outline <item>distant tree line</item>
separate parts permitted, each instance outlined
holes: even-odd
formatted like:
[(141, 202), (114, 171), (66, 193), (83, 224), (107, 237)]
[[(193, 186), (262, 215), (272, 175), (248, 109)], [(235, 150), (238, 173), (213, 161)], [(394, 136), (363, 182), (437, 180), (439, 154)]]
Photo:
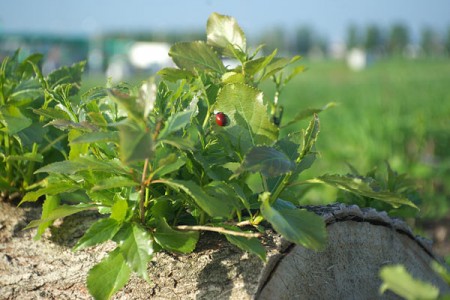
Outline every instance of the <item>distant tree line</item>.
[[(371, 53), (382, 56), (394, 56), (405, 55), (414, 51), (415, 55), (426, 56), (450, 56), (450, 25), (445, 34), (439, 32), (430, 27), (423, 27), (420, 33), (419, 40), (413, 41), (409, 28), (405, 25), (401, 23), (396, 23), (386, 29), (374, 24), (361, 27), (354, 24), (349, 25), (347, 29), (345, 44), (346, 49), (359, 48), (363, 49)], [(281, 51), (292, 53), (298, 53), (304, 56), (313, 55), (320, 53), (324, 55), (330, 52), (330, 44), (328, 40), (317, 32), (311, 26), (300, 26), (292, 33), (288, 33), (284, 30), (280, 28), (276, 28), (266, 31), (262, 34), (258, 43), (263, 42), (266, 46), (266, 51), (269, 52), (273, 49), (277, 48)]]

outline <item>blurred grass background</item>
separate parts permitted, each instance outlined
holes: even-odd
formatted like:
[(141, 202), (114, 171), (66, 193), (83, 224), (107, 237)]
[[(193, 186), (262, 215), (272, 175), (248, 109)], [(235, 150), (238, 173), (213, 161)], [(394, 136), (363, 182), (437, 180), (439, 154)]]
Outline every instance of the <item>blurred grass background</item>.
[[(426, 218), (441, 218), (450, 213), (450, 61), (446, 59), (425, 59), (411, 60), (403, 58), (391, 58), (375, 62), (367, 68), (357, 72), (350, 70), (343, 61), (303, 61), (308, 70), (300, 75), (284, 89), (279, 102), (284, 105), (285, 118), (289, 120), (295, 116), (299, 110), (308, 107), (320, 108), (329, 102), (335, 102), (339, 105), (320, 113), (321, 131), (317, 145), (320, 157), (309, 171), (311, 175), (319, 175), (325, 173), (346, 173), (350, 171), (346, 163), (351, 163), (362, 175), (376, 167), (384, 172), (386, 160), (397, 173), (405, 173), (417, 182), (423, 201), (420, 216)], [(335, 190), (330, 189), (310, 194), (308, 200), (314, 202), (335, 201)], [(285, 128), (284, 133), (306, 127), (308, 121)], [(269, 86), (264, 90), (269, 94), (273, 92)]]

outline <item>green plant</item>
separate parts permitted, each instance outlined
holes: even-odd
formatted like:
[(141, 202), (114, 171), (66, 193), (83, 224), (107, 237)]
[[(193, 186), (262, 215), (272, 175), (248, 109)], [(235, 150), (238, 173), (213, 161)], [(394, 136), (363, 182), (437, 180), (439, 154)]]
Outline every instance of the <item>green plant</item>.
[[(67, 67), (49, 74), (47, 78), (35, 77), (35, 71), (43, 55), (34, 54), (20, 61), (19, 56), (20, 52), (18, 49), (12, 57), (7, 57), (1, 62), (0, 77), (0, 188), (4, 194), (4, 198), (11, 198), (18, 197), (33, 186), (43, 176), (37, 176), (34, 172), (40, 165), (65, 158), (66, 152), (65, 137), (60, 131), (53, 128), (45, 127), (44, 118), (45, 114), (41, 114), (43, 108), (49, 113), (56, 112), (55, 105), (60, 102), (66, 87), (70, 86), (70, 93), (76, 94), (80, 84), (84, 63), (78, 64), (72, 68), (72, 74), (67, 73)], [(39, 82), (45, 82), (44, 88)], [(66, 102), (63, 107), (68, 107)]]
[[(439, 288), (431, 283), (413, 278), (403, 265), (386, 265), (380, 269), (379, 275), (383, 282), (380, 288), (380, 294), (383, 294), (385, 291), (390, 290), (396, 294), (408, 300), (439, 299), (450, 299), (450, 294), (440, 295)], [(450, 285), (450, 274), (447, 268), (435, 261), (430, 265), (433, 269), (446, 283)]]
[[(264, 227), (269, 225), (287, 240), (312, 249), (322, 250), (326, 243), (325, 225), (320, 217), (296, 206), (300, 195), (295, 187), (313, 182), (329, 182), (335, 177), (327, 175), (315, 180), (302, 180), (303, 171), (309, 168), (316, 158), (315, 145), (319, 131), (318, 110), (304, 110), (287, 123), (312, 118), (305, 130), (280, 136), (279, 127), (284, 121), (278, 100), (285, 85), (305, 68), (301, 67), (286, 69), (300, 58), (276, 58), (276, 50), (268, 56), (257, 56), (261, 47), (251, 54), (247, 48), (245, 35), (234, 19), (214, 13), (207, 22), (207, 41), (174, 44), (169, 53), (177, 67), (159, 70), (160, 81), (152, 78), (137, 87), (124, 84), (92, 89), (81, 96), (73, 92), (73, 84), (50, 85), (49, 78), (44, 78), (36, 65), (34, 69), (47, 96), (58, 104), (51, 108), (44, 105), (35, 111), (50, 125), (66, 132), (69, 148), (66, 160), (51, 163), (36, 170), (36, 174), (50, 174), (37, 189), (27, 193), (21, 202), (35, 201), (45, 195), (41, 220), (32, 221), (27, 228), (38, 227), (37, 238), (57, 219), (86, 210), (96, 210), (103, 215), (85, 234), (73, 248), (78, 250), (111, 240), (118, 244), (114, 251), (88, 272), (87, 285), (92, 295), (99, 300), (108, 298), (125, 285), (132, 271), (148, 281), (147, 264), (155, 252), (163, 250), (186, 254), (193, 251), (202, 231), (215, 231), (225, 235), (229, 242), (266, 260), (266, 252), (258, 238), (262, 236)], [(409, 200), (393, 193), (385, 193), (377, 198), (394, 206), (407, 205), (415, 207)], [(258, 89), (259, 83), (271, 78), (275, 85), (274, 97), (267, 97)], [(342, 188), (355, 183), (355, 178), (342, 176), (337, 187)], [(238, 60), (238, 66), (231, 68), (223, 64), (222, 57)], [(354, 186), (352, 193), (368, 193), (360, 186)], [(65, 69), (68, 74), (77, 73), (78, 65)]]

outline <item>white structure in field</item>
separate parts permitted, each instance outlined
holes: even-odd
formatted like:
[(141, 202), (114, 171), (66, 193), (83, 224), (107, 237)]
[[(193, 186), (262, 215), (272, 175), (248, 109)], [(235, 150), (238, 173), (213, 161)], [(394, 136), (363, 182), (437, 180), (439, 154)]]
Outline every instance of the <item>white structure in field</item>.
[(351, 69), (355, 71), (359, 71), (363, 69), (367, 66), (367, 55), (365, 51), (361, 49), (357, 48), (352, 48), (347, 54), (346, 58), (347, 64)]
[(136, 68), (143, 69), (147, 69), (158, 70), (164, 67), (172, 66), (172, 61), (168, 54), (170, 49), (170, 45), (166, 43), (158, 42), (136, 42), (131, 45), (128, 55), (131, 65)]

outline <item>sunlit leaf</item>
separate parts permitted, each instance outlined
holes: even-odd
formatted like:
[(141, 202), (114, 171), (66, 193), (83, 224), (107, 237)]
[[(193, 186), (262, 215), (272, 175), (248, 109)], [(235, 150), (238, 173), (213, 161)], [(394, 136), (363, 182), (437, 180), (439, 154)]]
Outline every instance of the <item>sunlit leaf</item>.
[(215, 47), (219, 48), (224, 55), (229, 57), (233, 57), (235, 55), (229, 49), (230, 46), (238, 51), (245, 53), (246, 49), (246, 38), (243, 31), (239, 26), (235, 18), (223, 15), (216, 13), (212, 13), (208, 19), (207, 24), (206, 30), (207, 34), (207, 43)]
[(92, 191), (96, 191), (101, 190), (118, 188), (129, 187), (134, 187), (139, 185), (138, 183), (131, 179), (127, 177), (121, 176), (115, 176), (100, 180), (93, 186)]
[(52, 225), (54, 220), (53, 218), (48, 218), (50, 217), (52, 212), (60, 205), (60, 198), (57, 196), (47, 196), (42, 207), (41, 221), (42, 220), (48, 220), (44, 222), (41, 222), (38, 226), (36, 234), (34, 238), (35, 240), (39, 240), (47, 228)]
[(221, 129), (226, 132), (233, 144), (239, 147), (244, 154), (250, 150), (253, 146), (260, 145), (270, 145), (278, 138), (278, 127), (271, 122), (267, 109), (262, 100), (263, 96), (259, 90), (244, 84), (230, 84), (223, 87), (219, 93), (214, 107), (216, 111), (223, 112), (229, 120), (228, 124)]
[(299, 111), (295, 117), (291, 120), (285, 124), (282, 125), (282, 127), (286, 127), (293, 124), (310, 117), (323, 111), (333, 107), (337, 105), (335, 102), (331, 102), (320, 108), (312, 108), (306, 109)]
[(315, 183), (324, 183), (343, 190), (359, 195), (375, 199), (380, 200), (389, 204), (395, 208), (405, 205), (418, 209), (416, 205), (404, 196), (400, 194), (387, 191), (379, 190), (375, 189), (371, 186), (371, 182), (360, 176), (346, 175), (337, 175), (327, 174), (318, 177), (318, 178), (309, 180), (308, 182)]
[(138, 225), (134, 223), (130, 224), (126, 234), (125, 233), (126, 238), (123, 242), (120, 247), (121, 252), (123, 255), (128, 266), (142, 278), (149, 282), (150, 280), (147, 271), (147, 265), (151, 259), (153, 254), (153, 249), (152, 240), (149, 233), (145, 229)]
[(18, 107), (11, 105), (4, 105), (0, 107), (0, 122), (4, 123), (5, 128), (1, 130), (5, 130), (8, 134), (13, 135), (26, 128), (32, 124), (32, 120), (24, 115)]
[(191, 71), (178, 69), (176, 68), (164, 68), (160, 70), (156, 73), (159, 75), (164, 79), (171, 82), (176, 82), (179, 80), (192, 78), (194, 75)]
[(226, 70), (221, 60), (211, 46), (210, 46), (205, 43), (200, 41), (194, 42), (185, 42), (177, 43), (171, 47), (169, 54), (172, 58), (176, 65), (181, 69), (185, 69), (189, 71), (195, 72), (195, 70), (207, 70), (214, 71), (221, 74), (225, 72)]

